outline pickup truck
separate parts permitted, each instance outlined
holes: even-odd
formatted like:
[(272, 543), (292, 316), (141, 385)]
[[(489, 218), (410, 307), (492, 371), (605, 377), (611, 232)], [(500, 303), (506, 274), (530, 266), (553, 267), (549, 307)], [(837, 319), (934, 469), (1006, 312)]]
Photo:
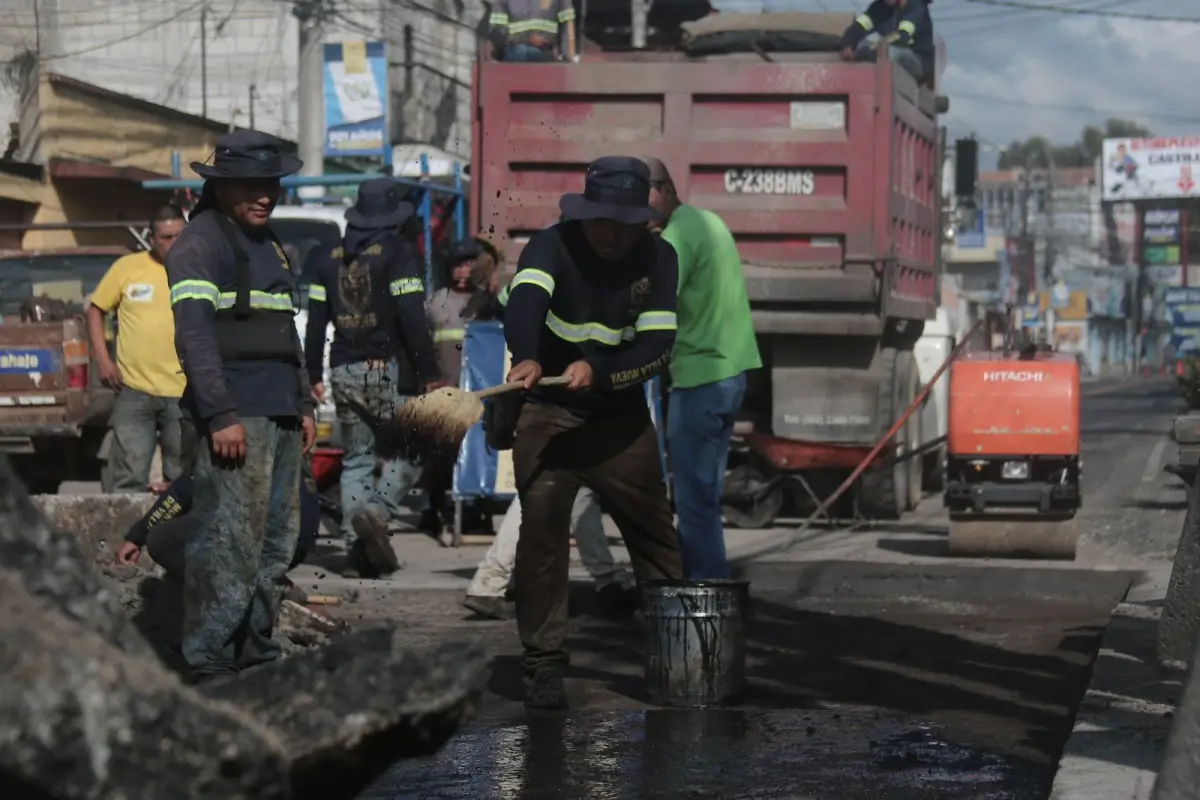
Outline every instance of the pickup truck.
[[(40, 250), (0, 250), (0, 453), (7, 454), (32, 493), (54, 493), (62, 481), (99, 481), (102, 463), (98, 458), (115, 394), (101, 384), (88, 347), (82, 305), (115, 260), (130, 251), (119, 247)], [(45, 296), (65, 303), (68, 318), (49, 321), (22, 320), (22, 307), (32, 298)]]

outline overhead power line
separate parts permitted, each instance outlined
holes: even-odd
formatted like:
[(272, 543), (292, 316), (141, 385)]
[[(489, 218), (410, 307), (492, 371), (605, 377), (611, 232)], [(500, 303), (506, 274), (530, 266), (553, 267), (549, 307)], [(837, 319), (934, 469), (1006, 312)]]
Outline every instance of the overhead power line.
[(963, 0), (963, 2), (1016, 10), (1044, 12), (1067, 15), (1100, 17), (1159, 22), (1178, 22), (1200, 24), (1200, 17), (1146, 14), (1146, 13), (1108, 10), (1097, 8), (1057, 6), (1018, 0)]

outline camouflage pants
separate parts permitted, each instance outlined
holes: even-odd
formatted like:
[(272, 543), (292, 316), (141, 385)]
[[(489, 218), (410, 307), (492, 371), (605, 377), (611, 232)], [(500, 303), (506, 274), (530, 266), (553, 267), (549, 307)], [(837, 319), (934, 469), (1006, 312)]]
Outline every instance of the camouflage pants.
[(208, 442), (184, 435), (195, 444), (193, 519), (196, 529), (186, 542), (184, 588), (183, 656), (195, 674), (225, 674), (279, 658), (282, 648), (270, 638), (282, 595), (282, 580), (292, 560), (299, 532), (299, 487), (302, 465), (302, 436), (298, 419), (249, 418), (240, 420), (246, 431), (246, 458), (242, 465), (214, 461)]

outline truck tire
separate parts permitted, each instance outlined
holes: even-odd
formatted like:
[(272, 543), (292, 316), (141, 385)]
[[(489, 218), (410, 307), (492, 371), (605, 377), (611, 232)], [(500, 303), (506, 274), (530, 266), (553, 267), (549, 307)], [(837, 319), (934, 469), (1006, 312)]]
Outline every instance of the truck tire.
[[(890, 466), (868, 469), (860, 479), (858, 497), (859, 512), (868, 519), (887, 520), (898, 520), (908, 508), (910, 500), (909, 479), (912, 459), (894, 460), (908, 448), (909, 432), (906, 426), (897, 433), (898, 447), (884, 449), (879, 456), (881, 461), (894, 461)], [(916, 372), (914, 359), (911, 351), (885, 347), (880, 354), (883, 368), (879, 388), (879, 437), (886, 433), (912, 401), (912, 383)]]
[(783, 483), (776, 482), (768, 487), (770, 479), (758, 466), (751, 464), (740, 464), (726, 474), (726, 495), (722, 500), (722, 510), (727, 526), (734, 529), (755, 530), (770, 528), (781, 512), (785, 497)]

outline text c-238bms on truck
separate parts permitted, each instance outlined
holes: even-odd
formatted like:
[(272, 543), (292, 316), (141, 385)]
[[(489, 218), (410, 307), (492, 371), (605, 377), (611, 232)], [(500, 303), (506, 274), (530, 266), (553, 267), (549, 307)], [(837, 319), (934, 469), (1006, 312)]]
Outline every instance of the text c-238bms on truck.
[[(532, 64), (497, 62), (485, 49), (476, 63), (473, 90), (472, 225), (503, 237), (513, 261), (530, 234), (555, 221), (559, 195), (579, 189), (579, 167), (622, 146), (624, 154), (654, 156), (667, 163), (681, 200), (721, 215), (739, 246), (764, 368), (751, 373), (726, 482), (726, 519), (737, 527), (768, 527), (790, 498), (803, 504), (828, 494), (858, 465), (916, 397), (921, 385), (913, 349), (937, 311), (941, 270), (943, 134), (936, 118), (949, 104), (885, 58), (876, 63), (844, 63), (837, 58), (836, 36), (814, 51), (811, 43), (823, 38), (802, 29), (775, 39), (801, 42), (794, 53), (775, 49), (768, 56), (739, 45), (740, 32), (713, 30), (709, 45), (692, 51), (586, 52), (576, 64)], [(926, 464), (915, 456), (924, 440), (921, 413), (913, 414), (852, 496), (857, 514), (894, 520), (921, 501)], [(780, 17), (787, 26), (806, 14), (763, 15), (756, 18), (756, 31)], [(696, 26), (717, 27), (724, 15), (714, 15)]]

